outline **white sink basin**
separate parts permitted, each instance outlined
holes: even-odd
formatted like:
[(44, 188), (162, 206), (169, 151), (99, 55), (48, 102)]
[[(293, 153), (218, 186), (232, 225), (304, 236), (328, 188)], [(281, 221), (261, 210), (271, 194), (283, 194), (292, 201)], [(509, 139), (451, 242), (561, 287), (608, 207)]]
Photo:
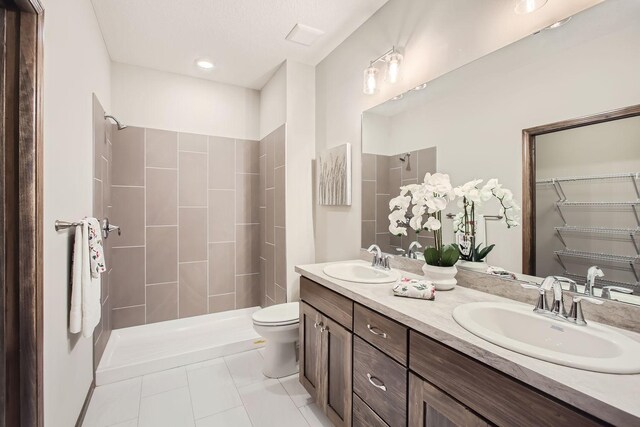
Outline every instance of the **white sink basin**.
[(325, 274), (336, 279), (359, 283), (364, 283), (379, 284), (396, 282), (400, 275), (394, 270), (385, 270), (374, 268), (365, 264), (353, 263), (337, 263), (325, 266), (323, 270)]
[(597, 372), (620, 374), (633, 374), (640, 373), (640, 343), (608, 327), (591, 322), (584, 327), (549, 318), (533, 312), (531, 307), (507, 303), (478, 302), (466, 304), (456, 307), (453, 312), (454, 319), (464, 328), (483, 339), (510, 350), (536, 358), (566, 366)]

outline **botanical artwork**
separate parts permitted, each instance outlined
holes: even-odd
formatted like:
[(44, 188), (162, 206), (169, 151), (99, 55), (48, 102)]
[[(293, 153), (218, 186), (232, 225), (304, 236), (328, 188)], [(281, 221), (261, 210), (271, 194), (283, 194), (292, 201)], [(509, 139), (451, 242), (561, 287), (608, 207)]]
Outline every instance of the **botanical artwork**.
[(319, 154), (317, 163), (318, 173), (318, 201), (320, 205), (343, 206), (347, 206), (351, 205), (351, 145), (348, 143), (327, 150)]

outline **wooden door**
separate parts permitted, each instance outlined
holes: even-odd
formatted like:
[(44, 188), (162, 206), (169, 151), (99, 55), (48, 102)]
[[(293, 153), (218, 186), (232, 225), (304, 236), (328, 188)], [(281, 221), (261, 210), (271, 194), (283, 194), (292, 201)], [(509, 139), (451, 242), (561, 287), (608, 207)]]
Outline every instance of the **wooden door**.
[(352, 425), (352, 333), (328, 317), (323, 316), (321, 329), (322, 343), (322, 383), (323, 389), (320, 402), (326, 414), (335, 426), (348, 427)]
[(319, 393), (321, 389), (320, 384), (320, 370), (322, 346), (320, 328), (321, 328), (322, 316), (318, 311), (304, 302), (300, 302), (299, 344), (300, 348), (299, 369), (299, 380), (308, 392), (316, 401), (320, 400)]
[(409, 377), (409, 427), (485, 427), (489, 425), (487, 422), (463, 405), (455, 400), (439, 389), (410, 372)]

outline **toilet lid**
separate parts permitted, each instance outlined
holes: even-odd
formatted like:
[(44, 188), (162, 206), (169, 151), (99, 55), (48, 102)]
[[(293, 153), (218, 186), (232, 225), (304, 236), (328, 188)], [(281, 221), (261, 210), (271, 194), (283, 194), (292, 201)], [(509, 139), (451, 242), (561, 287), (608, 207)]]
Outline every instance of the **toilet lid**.
[(254, 312), (252, 318), (255, 323), (266, 325), (279, 325), (295, 323), (299, 321), (299, 302), (290, 302), (292, 303), (277, 304)]

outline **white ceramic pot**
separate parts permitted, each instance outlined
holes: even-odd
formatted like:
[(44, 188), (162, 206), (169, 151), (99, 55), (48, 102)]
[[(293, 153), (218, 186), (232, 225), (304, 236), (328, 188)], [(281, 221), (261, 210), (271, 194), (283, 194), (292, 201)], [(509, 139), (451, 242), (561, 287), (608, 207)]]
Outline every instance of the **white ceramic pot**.
[(455, 278), (457, 273), (457, 269), (455, 265), (451, 267), (446, 267), (432, 266), (425, 263), (422, 268), (425, 278), (433, 283), (437, 291), (451, 290), (456, 286), (457, 282)]
[(486, 273), (488, 268), (488, 264), (486, 262), (482, 261), (475, 262), (471, 261), (459, 260), (457, 264), (460, 268), (477, 272)]

